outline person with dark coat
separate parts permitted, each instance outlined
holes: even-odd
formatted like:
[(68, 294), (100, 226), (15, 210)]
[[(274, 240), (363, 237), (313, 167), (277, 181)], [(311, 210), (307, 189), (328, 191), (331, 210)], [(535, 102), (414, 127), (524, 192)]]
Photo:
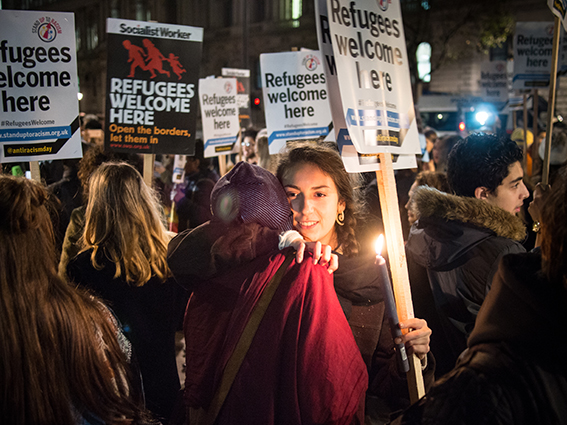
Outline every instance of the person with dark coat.
[(169, 241), (160, 213), (157, 199), (136, 169), (127, 163), (104, 163), (90, 176), (89, 195), (82, 238), (83, 250), (68, 264), (67, 271), (70, 282), (90, 290), (106, 302), (116, 315), (125, 334), (132, 343), (134, 356), (139, 366), (145, 392), (147, 407), (167, 423), (173, 409), (180, 386), (175, 356), (175, 333), (183, 311), (176, 311), (177, 299), (184, 297), (183, 290), (173, 279), (166, 262), (167, 245)]
[(99, 145), (93, 145), (84, 155), (78, 165), (78, 170), (77, 175), (80, 182), (81, 189), (79, 195), (80, 201), (80, 205), (70, 211), (68, 222), (64, 231), (64, 236), (61, 249), (61, 255), (59, 263), (59, 275), (63, 280), (67, 279), (66, 269), (69, 262), (72, 259), (80, 252), (81, 248), (79, 241), (82, 235), (84, 229), (86, 205), (88, 198), (88, 186), (90, 177), (95, 170), (102, 164), (106, 162), (127, 162), (134, 166), (139, 172), (143, 172), (143, 162), (140, 155), (111, 152), (105, 152), (103, 146)]
[(561, 337), (567, 324), (567, 227), (565, 220), (567, 213), (567, 171), (564, 167), (559, 173), (554, 186), (541, 204), (541, 252), (537, 247), (533, 252), (507, 255), (501, 261), (490, 291), (479, 312), (474, 329), (468, 341), (468, 348), (462, 355), (455, 369), (435, 384), (424, 399), (410, 408), (395, 424), (412, 425), (424, 424), (433, 425), (567, 425), (567, 366), (564, 359), (564, 342)]
[[(363, 221), (360, 212), (361, 206), (351, 177), (346, 171), (338, 151), (332, 147), (319, 144), (307, 144), (301, 143), (290, 147), (287, 153), (281, 155), (277, 171), (277, 176), (285, 190), (293, 213), (293, 227), (306, 241), (323, 243), (330, 246), (339, 257), (339, 268), (334, 274), (334, 288), (369, 372), (369, 388), (365, 409), (367, 417), (375, 423), (384, 423), (388, 421), (392, 412), (409, 406), (409, 395), (406, 374), (398, 370), (396, 351), (390, 331), (383, 293), (385, 283), (376, 272), (375, 260), (376, 254), (370, 236), (378, 236), (362, 229), (358, 224)], [(433, 378), (434, 362), (429, 353), (430, 330), (425, 320), (418, 318), (410, 318), (401, 322), (400, 326), (409, 330), (397, 343), (406, 345), (407, 353), (418, 355), (425, 370), (424, 380), (426, 387)]]
[[(177, 281), (194, 292), (187, 307), (184, 327), (187, 346), (185, 401), (188, 408), (188, 423), (245, 424), (339, 424), (362, 423), (362, 418), (355, 419), (368, 384), (367, 371), (333, 289), (331, 276), (326, 269), (312, 260), (288, 264), (287, 258), (295, 255), (290, 249), (278, 251), (278, 233), (291, 228), (291, 213), (284, 191), (275, 177), (261, 167), (244, 162), (240, 162), (217, 183), (212, 193), (213, 219), (191, 231), (185, 231), (172, 240), (169, 247), (168, 263)], [(263, 295), (273, 289), (274, 293), (254, 334), (248, 335), (245, 330), (250, 322), (256, 322), (256, 312), (264, 302)], [(224, 387), (226, 369), (230, 370), (235, 356), (241, 363), (228, 387)], [(249, 340), (249, 350), (238, 356), (241, 339)], [(271, 282), (281, 266), (284, 273), (278, 286)], [(219, 394), (228, 394), (222, 402)]]
[(204, 146), (203, 141), (199, 139), (195, 144), (195, 152), (194, 156), (187, 156), (187, 161), (185, 167), (185, 172), (184, 183), (178, 187), (175, 197), (176, 207), (176, 212), (178, 216), (178, 230), (180, 234), (184, 230), (194, 228), (202, 224), (211, 219), (210, 202), (210, 198), (212, 190), (219, 177), (216, 171), (210, 167), (210, 160), (204, 157)]
[(522, 151), (513, 141), (490, 135), (474, 134), (456, 144), (449, 158), (448, 171), (449, 184), (455, 195), (448, 194), (426, 187), (417, 188), (412, 198), (412, 205), (418, 220), (412, 227), (406, 247), (409, 260), (426, 268), (436, 308), (440, 316), (441, 328), (432, 331), (444, 336), (451, 349), (453, 366), (462, 351), (466, 348), (466, 340), (474, 327), (476, 316), (489, 290), (500, 260), (505, 254), (526, 252), (519, 242), (525, 238), (525, 225), (516, 215), (529, 193), (522, 182), (523, 173), (521, 165)]

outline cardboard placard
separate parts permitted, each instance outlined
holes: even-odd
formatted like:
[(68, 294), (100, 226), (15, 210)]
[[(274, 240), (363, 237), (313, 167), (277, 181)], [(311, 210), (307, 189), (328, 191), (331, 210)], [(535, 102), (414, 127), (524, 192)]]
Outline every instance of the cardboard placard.
[(78, 158), (82, 157), (78, 100), (78, 85), (76, 55), (74, 17), (72, 13), (0, 10), (0, 58), (0, 106), (1, 110), (0, 131), (0, 162), (32, 161), (71, 158)]
[(287, 141), (306, 139), (314, 139), (328, 134), (330, 129), (331, 117), (324, 70), (319, 51), (300, 51), (296, 52), (273, 53), (260, 55), (260, 60), (264, 102), (270, 154), (277, 154), (285, 147)]
[(108, 56), (105, 147), (111, 150), (122, 152), (175, 154), (193, 155), (194, 151), (194, 142), (197, 112), (197, 89), (203, 37), (203, 28), (108, 18), (107, 23), (107, 44)]
[(234, 78), (220, 78), (218, 79), (203, 79), (199, 80), (199, 96), (203, 129), (204, 147), (204, 157), (211, 157), (235, 153), (239, 152), (239, 146), (237, 142), (239, 131), (239, 110), (237, 100), (237, 80)]
[(322, 37), (331, 39), (341, 96), (344, 116), (350, 137), (358, 152), (363, 153), (376, 153), (385, 152), (397, 154), (420, 154), (416, 117), (413, 102), (407, 54), (399, 0), (376, 1), (372, 0), (327, 0), (328, 28), (322, 28)]

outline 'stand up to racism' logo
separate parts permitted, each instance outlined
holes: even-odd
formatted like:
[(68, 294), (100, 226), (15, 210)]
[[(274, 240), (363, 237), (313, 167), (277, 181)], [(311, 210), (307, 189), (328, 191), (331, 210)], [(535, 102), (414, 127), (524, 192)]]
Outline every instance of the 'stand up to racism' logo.
[(232, 92), (233, 88), (232, 84), (230, 82), (226, 82), (224, 85), (224, 89), (227, 94), (230, 94)]
[(42, 17), (35, 21), (32, 28), (32, 33), (37, 33), (39, 38), (43, 41), (49, 43), (56, 39), (57, 34), (61, 34), (62, 30), (60, 25), (55, 19), (48, 17)]
[(389, 4), (391, 0), (377, 0), (377, 3), (379, 7), (382, 11), (386, 11), (388, 8)]
[(303, 59), (302, 63), (305, 67), (307, 70), (312, 71), (316, 70), (320, 63), (319, 59), (315, 56), (310, 54)]
[(173, 53), (169, 53), (167, 59), (154, 44), (150, 39), (143, 39), (142, 43), (144, 48), (135, 45), (129, 40), (125, 40), (121, 43), (128, 52), (128, 63), (131, 63), (130, 70), (128, 78), (133, 78), (137, 68), (150, 72), (150, 78), (154, 78), (157, 76), (156, 72), (164, 75), (171, 76), (170, 70), (164, 69), (164, 63), (169, 65), (171, 71), (178, 77), (178, 81), (182, 79), (182, 74), (187, 72), (179, 61), (179, 57)]
[(545, 31), (548, 36), (553, 36), (554, 30), (554, 26), (555, 25), (551, 24), (547, 26), (546, 25)]

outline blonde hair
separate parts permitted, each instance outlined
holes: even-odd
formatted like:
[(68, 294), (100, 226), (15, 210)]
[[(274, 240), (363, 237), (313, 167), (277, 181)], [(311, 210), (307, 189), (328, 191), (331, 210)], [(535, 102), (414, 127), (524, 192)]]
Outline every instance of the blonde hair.
[(153, 192), (145, 183), (139, 172), (127, 163), (104, 163), (91, 176), (89, 184), (89, 196), (86, 214), (86, 222), (82, 240), (84, 251), (92, 248), (91, 261), (96, 270), (103, 267), (96, 262), (99, 254), (104, 255), (115, 264), (116, 270), (114, 277), (122, 277), (128, 283), (142, 287), (154, 274), (163, 281), (170, 275), (166, 260), (168, 241), (157, 198)]

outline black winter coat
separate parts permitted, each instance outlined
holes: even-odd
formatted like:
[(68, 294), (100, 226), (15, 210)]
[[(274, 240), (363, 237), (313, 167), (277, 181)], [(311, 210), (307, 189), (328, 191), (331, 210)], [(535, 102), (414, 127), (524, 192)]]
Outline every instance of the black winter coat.
[(434, 385), (425, 398), (408, 410), (395, 424), (412, 425), (422, 424), (433, 425), (563, 425), (567, 424), (567, 364), (564, 358), (564, 331), (567, 326), (567, 292), (561, 284), (547, 281), (541, 272), (541, 256), (535, 252), (505, 256), (495, 277), (492, 289), (479, 313), (476, 326), (468, 342), (470, 348), (464, 353), (455, 369)]
[[(69, 263), (67, 270), (70, 281), (91, 291), (104, 300), (119, 320), (125, 334), (131, 342), (142, 377), (146, 399), (147, 407), (159, 416), (167, 420), (173, 409), (180, 386), (175, 356), (175, 334), (185, 309), (186, 299), (185, 291), (171, 278), (162, 283), (155, 275), (141, 287), (128, 284), (122, 277), (114, 278), (116, 267), (102, 252), (96, 260), (104, 266), (99, 270), (95, 269), (90, 260), (92, 249), (81, 253)], [(180, 305), (179, 298), (184, 301)]]
[[(419, 218), (418, 222), (412, 227), (407, 245), (408, 261), (427, 269), (427, 274), (440, 323), (441, 329), (432, 328), (434, 334), (443, 335), (451, 351), (452, 368), (460, 354), (466, 347), (466, 340), (474, 327), (477, 314), (491, 287), (493, 277), (502, 257), (507, 254), (526, 252), (518, 241), (525, 237), (525, 226), (519, 218), (500, 208), (478, 199), (451, 195), (426, 187), (417, 188), (413, 198), (413, 205)], [(436, 322), (432, 318), (424, 317), (430, 323)], [(432, 351), (435, 356), (435, 347), (432, 340)]]

